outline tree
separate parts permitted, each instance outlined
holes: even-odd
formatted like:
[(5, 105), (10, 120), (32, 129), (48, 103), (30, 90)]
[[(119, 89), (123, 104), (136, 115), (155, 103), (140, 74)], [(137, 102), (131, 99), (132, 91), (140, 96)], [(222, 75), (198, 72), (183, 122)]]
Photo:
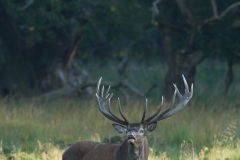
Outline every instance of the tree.
[[(211, 54), (219, 54), (223, 53), (227, 56), (230, 52), (232, 58), (232, 55), (237, 52), (232, 50), (240, 50), (236, 46), (236, 41), (233, 40), (239, 38), (232, 27), (232, 22), (237, 19), (238, 6), (240, 6), (240, 2), (233, 1), (218, 1), (218, 3), (213, 0), (211, 2), (197, 1), (192, 1), (186, 4), (184, 0), (166, 1), (161, 2), (157, 0), (155, 6), (158, 4), (161, 12), (155, 22), (161, 31), (162, 42), (166, 59), (168, 65), (168, 69), (165, 81), (164, 93), (168, 99), (170, 98), (172, 91), (172, 87), (168, 87), (173, 83), (177, 83), (178, 86), (183, 86), (180, 82), (180, 75), (184, 74), (187, 80), (194, 83), (194, 78), (198, 64), (202, 62), (205, 58)], [(159, 9), (155, 7), (155, 14)]]
[[(47, 1), (26, 1), (26, 4), (12, 0), (3, 0), (0, 4), (0, 21), (4, 24), (0, 26), (0, 30), (1, 50), (0, 57), (4, 57), (0, 65), (0, 71), (2, 74), (0, 82), (12, 81), (20, 90), (39, 87), (45, 90), (49, 90), (60, 87), (69, 81), (73, 75), (71, 66), (73, 58), (77, 55), (86, 54), (89, 56), (108, 57), (113, 54), (122, 52), (131, 45), (133, 41), (138, 41), (143, 37), (139, 33), (143, 32), (143, 25), (147, 20), (145, 12), (142, 12), (141, 6), (134, 2), (122, 1), (123, 2), (102, 0), (96, 1), (81, 0), (77, 1), (69, 0)], [(142, 21), (138, 20), (142, 17)]]

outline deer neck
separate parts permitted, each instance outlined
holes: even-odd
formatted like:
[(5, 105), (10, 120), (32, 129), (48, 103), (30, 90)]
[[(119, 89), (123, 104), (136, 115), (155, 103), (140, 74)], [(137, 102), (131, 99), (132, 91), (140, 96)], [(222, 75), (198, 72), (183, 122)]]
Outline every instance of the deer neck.
[(137, 142), (133, 144), (128, 143), (128, 142), (127, 138), (122, 144), (119, 149), (119, 154), (118, 154), (122, 159), (127, 160), (147, 160), (148, 158), (148, 143), (147, 138), (144, 138), (143, 141), (139, 142)]

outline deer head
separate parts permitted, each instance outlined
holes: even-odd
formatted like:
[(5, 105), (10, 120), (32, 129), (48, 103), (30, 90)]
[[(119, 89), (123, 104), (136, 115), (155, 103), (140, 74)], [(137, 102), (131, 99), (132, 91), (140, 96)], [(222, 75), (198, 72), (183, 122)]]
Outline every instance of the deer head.
[[(162, 112), (161, 111), (163, 107), (164, 109), (164, 101), (163, 97), (160, 105), (156, 112), (152, 115), (146, 119), (145, 116), (146, 116), (147, 108), (147, 98), (146, 101), (145, 106), (143, 112), (141, 122), (137, 123), (130, 123), (124, 115), (122, 109), (119, 97), (118, 100), (118, 107), (120, 114), (122, 118), (117, 117), (112, 111), (110, 102), (113, 95), (114, 94), (110, 93), (109, 94), (110, 86), (108, 88), (105, 94), (104, 91), (104, 86), (102, 87), (101, 94), (99, 91), (102, 78), (100, 78), (97, 87), (97, 91), (96, 96), (98, 103), (98, 107), (101, 112), (105, 117), (114, 122), (113, 126), (119, 133), (126, 134), (128, 143), (133, 144), (131, 145), (137, 146), (138, 144), (143, 142), (147, 133), (151, 132), (156, 128), (157, 124), (158, 121), (162, 120), (174, 115), (175, 114), (183, 109), (192, 97), (193, 93), (193, 83), (191, 86), (191, 91), (189, 91), (189, 88), (186, 80), (184, 76), (182, 75), (185, 87), (185, 91), (184, 95), (181, 94), (178, 89), (176, 85), (174, 83), (173, 85), (175, 89), (172, 100), (168, 107)], [(175, 100), (177, 94), (179, 100), (177, 104), (175, 104)], [(107, 108), (106, 110), (106, 106), (107, 104)]]

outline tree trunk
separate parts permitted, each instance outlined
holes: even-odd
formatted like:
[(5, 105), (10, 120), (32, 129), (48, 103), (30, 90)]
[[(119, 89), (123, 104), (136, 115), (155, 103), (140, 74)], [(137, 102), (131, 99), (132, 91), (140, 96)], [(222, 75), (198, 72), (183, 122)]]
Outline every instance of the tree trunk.
[(172, 84), (176, 84), (177, 85), (180, 92), (183, 93), (184, 91), (184, 85), (182, 77), (182, 75), (184, 75), (188, 83), (189, 84), (193, 83), (196, 71), (197, 64), (194, 64), (190, 63), (194, 57), (194, 55), (197, 53), (186, 54), (182, 54), (178, 52), (176, 52), (165, 56), (167, 57), (168, 69), (167, 73), (165, 77), (165, 82), (163, 90), (163, 94), (164, 96), (167, 100), (171, 100), (172, 96), (173, 96), (174, 88)]
[(182, 75), (184, 75), (188, 83), (189, 84), (194, 83), (194, 79), (196, 72), (196, 68), (199, 63), (205, 58), (205, 56), (203, 52), (197, 50), (194, 46), (194, 35), (190, 33), (190, 34), (185, 37), (191, 37), (191, 41), (187, 45), (183, 43), (183, 44), (182, 48), (174, 47), (174, 43), (176, 39), (172, 38), (172, 34), (168, 28), (165, 28), (164, 33), (163, 40), (164, 52), (166, 59), (168, 67), (168, 69), (167, 73), (165, 77), (165, 81), (163, 90), (163, 94), (165, 98), (167, 101), (172, 99), (172, 97), (174, 90), (173, 83), (177, 85), (179, 89), (179, 90), (182, 94), (184, 91), (184, 85), (182, 77)]

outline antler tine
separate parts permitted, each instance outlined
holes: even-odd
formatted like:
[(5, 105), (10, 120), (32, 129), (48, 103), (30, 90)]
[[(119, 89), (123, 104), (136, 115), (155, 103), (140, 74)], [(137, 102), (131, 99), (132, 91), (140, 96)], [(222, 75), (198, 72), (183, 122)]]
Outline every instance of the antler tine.
[(119, 111), (123, 119), (129, 124), (128, 120), (126, 118), (123, 113), (120, 102), (120, 99), (118, 97), (118, 105)]
[(102, 78), (101, 76), (100, 78), (97, 85), (97, 91), (96, 95), (100, 94), (99, 93), (99, 89)]
[(191, 93), (193, 93), (193, 82), (191, 85)]
[(162, 95), (162, 100), (160, 106), (156, 112), (151, 116), (147, 119), (146, 118), (145, 123), (148, 123), (146, 124), (150, 123), (150, 121), (158, 115), (161, 111), (161, 109), (162, 109), (164, 104), (163, 103), (164, 99)]
[[(109, 101), (108, 106), (108, 110), (111, 115), (120, 122), (122, 123), (120, 124), (125, 124), (125, 121), (124, 121), (119, 118), (114, 114), (113, 113), (111, 109), (110, 100), (109, 98), (109, 100), (108, 103)], [(112, 96), (114, 94), (111, 94), (111, 98)]]
[(171, 103), (169, 105), (166, 110), (165, 110), (158, 116), (159, 118), (169, 113), (173, 107), (175, 103), (176, 93), (178, 96), (182, 96), (181, 95), (178, 89), (175, 84), (172, 85), (176, 88), (175, 89)]
[[(162, 116), (169, 112), (172, 108), (174, 105), (177, 91), (176, 88), (175, 89), (171, 103), (169, 105), (161, 114), (157, 115), (150, 120), (149, 123), (151, 123), (155, 121), (159, 121), (157, 119)], [(163, 104), (163, 101), (162, 102)]]
[(189, 88), (186, 80), (183, 74), (182, 75), (183, 79), (185, 88), (185, 92), (189, 92)]
[(182, 97), (182, 98), (179, 97), (180, 101), (176, 106), (176, 107), (161, 117), (160, 119), (165, 119), (175, 114), (183, 109), (191, 98), (192, 98), (192, 92), (187, 92), (187, 94), (186, 92), (184, 96), (181, 95), (180, 93), (178, 94), (182, 96)]
[[(112, 116), (104, 109), (106, 108), (101, 107), (105, 105), (105, 102), (99, 97), (97, 93), (96, 92), (96, 96), (98, 101), (98, 107), (102, 114), (109, 119), (113, 121), (115, 121), (114, 117), (113, 119)], [(109, 97), (108, 99), (110, 102), (111, 97)]]
[(146, 98), (144, 110), (142, 117), (141, 123), (144, 123), (145, 115), (146, 115), (147, 105), (148, 99)]
[(103, 84), (102, 89), (101, 95), (103, 98), (104, 94), (104, 86)]
[(97, 94), (98, 104), (99, 107), (98, 107), (100, 111), (104, 116), (110, 120), (115, 121), (115, 120), (105, 109), (105, 108), (100, 107), (103, 105), (104, 105), (102, 101), (99, 99), (100, 97), (99, 98)]
[[(156, 122), (160, 120), (165, 119), (175, 114), (183, 109), (192, 97), (193, 93), (193, 84), (191, 84), (191, 91), (189, 91), (188, 85), (186, 80), (184, 76), (185, 75), (182, 75), (184, 83), (185, 89), (185, 94), (183, 95), (180, 93), (176, 85), (174, 84), (173, 83), (175, 90), (172, 100), (172, 101), (167, 108), (167, 109), (160, 114), (158, 114), (161, 112), (159, 112), (158, 111), (152, 116), (148, 119), (146, 120), (148, 124), (149, 123)], [(178, 95), (179, 100), (178, 104), (174, 107), (175, 99), (176, 95)], [(157, 112), (159, 113), (156, 114)]]
[(109, 84), (106, 94), (108, 94), (109, 93), (111, 86)]
[[(98, 102), (98, 107), (100, 111), (104, 116), (110, 120), (120, 124), (126, 125), (130, 122), (126, 121), (126, 119), (122, 120), (112, 113), (111, 107), (110, 105), (110, 101), (113, 95), (111, 92), (111, 94), (109, 93), (110, 87), (110, 85), (108, 88), (106, 93), (104, 95), (104, 86), (103, 86), (101, 91), (101, 95), (99, 95), (99, 90), (102, 78), (103, 77), (101, 77), (98, 82), (97, 87), (96, 97)], [(108, 103), (108, 112), (105, 107), (106, 103)]]

